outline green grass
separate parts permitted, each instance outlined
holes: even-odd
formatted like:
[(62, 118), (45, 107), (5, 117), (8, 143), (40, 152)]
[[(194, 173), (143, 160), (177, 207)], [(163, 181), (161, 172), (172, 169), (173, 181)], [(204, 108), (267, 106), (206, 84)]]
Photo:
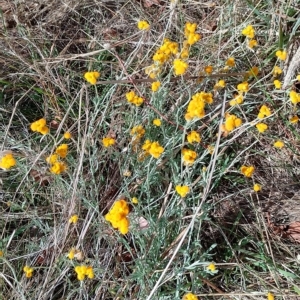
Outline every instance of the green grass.
[[(1, 151), (11, 150), (18, 163), (12, 169), (0, 171), (0, 250), (4, 252), (0, 260), (0, 299), (181, 299), (185, 293), (192, 292), (200, 299), (267, 299), (268, 292), (272, 292), (276, 299), (296, 299), (300, 298), (299, 257), (299, 242), (275, 232), (272, 227), (299, 221), (298, 172), (299, 125), (290, 123), (288, 118), (298, 114), (298, 107), (289, 102), (289, 90), (297, 88), (296, 74), (288, 90), (275, 90), (273, 83), (273, 66), (279, 65), (284, 71), (278, 78), (283, 82), (290, 59), (285, 62), (278, 61), (275, 54), (278, 49), (286, 49), (291, 58), (291, 46), (296, 41), (299, 13), (297, 5), (289, 1), (220, 1), (216, 2), (164, 1), (145, 7), (148, 2), (93, 3), (84, 0), (73, 5), (51, 4), (38, 5), (13, 3), (14, 13), (18, 18), (18, 23), (5, 5), (0, 16), (4, 28), (1, 33), (0, 50), (3, 67), (0, 71)], [(153, 55), (167, 37), (183, 46), (185, 22), (196, 22), (202, 39), (191, 47), (187, 75), (175, 81), (171, 60), (164, 65), (160, 90), (154, 94), (151, 90), (151, 82), (137, 82), (146, 78), (145, 68), (152, 64)], [(125, 199), (129, 205), (130, 233), (122, 235), (103, 218), (117, 199)], [(187, 123), (184, 117), (193, 94), (201, 91), (213, 93), (214, 103), (205, 105), (205, 117)], [(51, 174), (45, 159), (62, 143), (67, 143), (70, 149), (66, 158), (67, 171), (59, 175)], [(243, 74), (254, 66), (260, 69), (259, 75), (248, 80), (250, 88), (240, 106), (230, 107), (228, 103), (233, 98), (237, 85), (243, 81)], [(147, 139), (159, 142), (165, 149), (159, 160), (149, 156), (141, 158), (143, 142)], [(242, 125), (226, 135), (219, 130), (228, 112), (242, 119)], [(247, 47), (247, 39), (240, 33), (249, 23), (255, 27), (258, 46), (252, 50)], [(74, 267), (81, 264), (92, 265), (95, 275), (94, 279), (77, 280)], [(30, 123), (45, 117), (51, 133), (45, 136), (30, 130)], [(188, 167), (183, 164), (181, 151), (184, 147), (194, 150), (198, 155), (194, 164)], [(83, 73), (98, 70), (105, 84), (90, 85), (84, 81)], [(124, 95), (131, 90), (142, 95), (146, 102), (140, 107), (129, 104)], [(136, 146), (132, 141), (131, 129), (140, 123), (146, 129), (145, 135)], [(215, 76), (203, 78), (201, 82), (190, 77), (199, 76), (207, 65), (213, 65)], [(186, 136), (193, 129), (201, 134), (201, 143), (187, 144)], [(272, 115), (258, 122), (257, 115), (263, 103), (270, 108)], [(255, 165), (253, 178), (247, 178), (240, 173), (241, 165)], [(236, 66), (218, 78), (229, 56), (235, 58)], [(136, 28), (137, 21), (143, 19), (151, 23), (151, 30), (143, 33)], [(182, 199), (175, 191), (176, 185), (188, 185), (191, 191)], [(82, 260), (66, 258), (72, 246), (81, 251)], [(103, 147), (102, 139), (107, 136), (115, 138), (116, 144), (109, 148)], [(23, 270), (24, 265), (34, 267), (33, 277), (26, 279)], [(226, 81), (225, 89), (214, 91), (214, 85), (220, 78)], [(254, 125), (261, 121), (268, 125), (267, 131), (261, 134)], [(283, 140), (286, 146), (280, 150), (273, 147), (275, 140)], [(72, 214), (80, 216), (77, 224), (68, 224)], [(63, 134), (66, 130), (72, 133), (72, 140), (63, 140)], [(157, 128), (152, 123), (155, 118), (161, 118), (162, 126)], [(263, 185), (260, 192), (253, 192), (254, 182)], [(211, 272), (206, 267), (213, 262), (217, 271)], [(138, 204), (131, 204), (132, 197), (138, 197)], [(128, 80), (128, 75), (133, 77), (134, 85)], [(211, 154), (209, 146), (215, 147)]]

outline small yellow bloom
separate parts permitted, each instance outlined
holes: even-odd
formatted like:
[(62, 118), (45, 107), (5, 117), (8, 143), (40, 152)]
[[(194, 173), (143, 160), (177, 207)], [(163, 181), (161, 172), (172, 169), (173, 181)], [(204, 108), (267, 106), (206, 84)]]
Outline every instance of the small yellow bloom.
[(133, 197), (131, 200), (133, 204), (138, 204), (138, 200), (137, 197)]
[(183, 48), (180, 55), (180, 58), (185, 59), (187, 59), (189, 56), (189, 49), (187, 48)]
[(257, 192), (261, 190), (262, 186), (261, 185), (256, 183), (255, 185), (254, 183), (253, 189), (256, 193)]
[(100, 73), (96, 71), (91, 71), (93, 72), (86, 72), (84, 75), (84, 79), (85, 77), (86, 81), (93, 85), (95, 85), (97, 81), (97, 80), (100, 76)]
[(65, 132), (63, 136), (64, 136), (65, 139), (71, 139), (72, 136), (70, 132), (66, 131), (68, 132)]
[(276, 66), (273, 68), (273, 75), (276, 76), (281, 74), (282, 73), (282, 69), (280, 67)]
[(62, 144), (56, 148), (55, 153), (61, 157), (61, 158), (65, 158), (67, 155), (68, 149), (68, 145), (66, 144)]
[(183, 198), (183, 197), (187, 197), (185, 196), (189, 193), (189, 189), (190, 190), (188, 186), (184, 185), (184, 186), (177, 185), (175, 188), (176, 192)]
[(296, 116), (292, 116), (289, 121), (290, 121), (290, 123), (294, 124), (298, 122), (299, 121), (299, 117), (295, 115)]
[(235, 65), (235, 59), (233, 57), (229, 57), (231, 58), (228, 58), (226, 62), (226, 66), (230, 67), (234, 67)]
[(273, 294), (270, 292), (268, 292), (267, 296), (267, 300), (274, 300), (275, 298), (274, 294)]
[(214, 263), (210, 263), (207, 267), (208, 270), (212, 272), (216, 271), (216, 267)]
[(280, 89), (281, 87), (281, 82), (278, 80), (274, 80), (273, 83), (274, 84), (276, 89)]
[(139, 125), (135, 126), (131, 129), (130, 134), (130, 135), (139, 139), (143, 137), (145, 133), (145, 130), (142, 125)]
[(71, 249), (68, 254), (67, 257), (71, 260), (73, 260), (75, 256), (76, 249), (75, 248), (71, 248)]
[(250, 67), (252, 68), (247, 72), (249, 76), (256, 77), (257, 76), (259, 72), (259, 68), (255, 66), (252, 66), (254, 67)]
[(69, 223), (77, 224), (75, 223), (77, 223), (79, 218), (77, 214), (73, 215), (69, 218)]
[(174, 59), (173, 63), (174, 71), (176, 76), (181, 75), (183, 75), (186, 71), (188, 67), (188, 64), (182, 60), (180, 59)]
[(126, 98), (128, 102), (133, 104), (137, 106), (141, 106), (142, 105), (144, 101), (142, 97), (140, 97), (137, 95), (136, 95), (134, 91), (129, 91), (131, 92), (126, 93)]
[(266, 124), (262, 123), (258, 123), (257, 125), (256, 123), (256, 127), (259, 132), (262, 133), (268, 129), (268, 126)]
[(32, 267), (25, 265), (23, 269), (24, 272), (26, 277), (29, 278), (31, 278), (33, 274), (34, 269)]
[(253, 48), (257, 46), (258, 43), (257, 42), (255, 39), (251, 39), (248, 43), (249, 48), (253, 49)]
[(32, 131), (37, 132), (38, 132), (44, 135), (48, 133), (49, 132), (49, 128), (46, 125), (46, 120), (43, 118), (42, 118), (38, 120), (32, 123), (31, 123), (30, 127)]
[(209, 65), (205, 67), (204, 70), (206, 74), (210, 75), (213, 71), (213, 67), (210, 65)]
[(247, 27), (242, 30), (242, 34), (247, 37), (251, 39), (253, 39), (255, 35), (255, 31), (252, 25), (248, 25)]
[(285, 51), (278, 50), (277, 52), (276, 50), (276, 56), (277, 56), (279, 60), (285, 61), (287, 56), (287, 52)]
[(249, 86), (248, 82), (243, 82), (239, 84), (238, 85), (237, 87), (238, 91), (243, 92), (247, 92), (249, 90)]
[(242, 120), (234, 115), (227, 114), (225, 118), (225, 122), (222, 127), (226, 130), (224, 131), (230, 132), (234, 130), (236, 128), (242, 125)]
[(246, 177), (252, 177), (253, 174), (255, 170), (255, 167), (253, 166), (245, 166), (243, 165), (240, 170), (242, 174)]
[(192, 144), (192, 143), (196, 142), (194, 143), (199, 143), (201, 140), (200, 134), (195, 131), (191, 131), (187, 136), (187, 138), (188, 142)]
[(214, 89), (221, 89), (225, 87), (226, 86), (226, 82), (224, 80), (220, 80), (214, 85)]
[(51, 164), (52, 165), (56, 162), (58, 161), (58, 155), (56, 154), (52, 154), (46, 158), (47, 163)]
[(158, 127), (161, 126), (161, 120), (159, 119), (154, 119), (153, 121), (153, 125), (158, 126)]
[(280, 149), (284, 147), (285, 146), (284, 142), (280, 141), (282, 140), (276, 140), (278, 141), (274, 142), (273, 146), (276, 148)]
[(182, 150), (182, 157), (184, 165), (191, 166), (195, 161), (197, 157), (197, 153), (194, 151), (190, 149), (185, 148), (183, 149)]
[(115, 143), (115, 139), (114, 139), (110, 137), (106, 137), (102, 139), (103, 146), (106, 148), (113, 146)]
[(65, 172), (67, 168), (66, 164), (63, 162), (58, 161), (54, 162), (50, 169), (50, 172), (53, 174), (59, 175), (60, 174), (63, 172)]
[(183, 296), (182, 300), (198, 300), (198, 298), (195, 294), (191, 293), (187, 293)]
[(3, 257), (4, 253), (1, 249), (0, 252), (0, 257)]
[(94, 278), (94, 274), (92, 266), (79, 265), (81, 266), (76, 266), (75, 269), (74, 269), (77, 275), (77, 279), (81, 281), (85, 279), (86, 275), (89, 279), (93, 279)]
[(271, 115), (271, 111), (270, 110), (266, 105), (262, 105), (259, 111), (258, 118), (261, 119), (262, 119)]
[(290, 94), (289, 94), (291, 102), (296, 105), (296, 104), (300, 102), (300, 94), (299, 94), (295, 91), (294, 90), (290, 91)]
[(161, 83), (158, 81), (154, 82), (153, 82), (151, 86), (152, 91), (154, 92), (158, 91), (159, 87), (160, 89)]
[(238, 93), (240, 94), (236, 94), (234, 97), (234, 99), (230, 100), (229, 105), (230, 103), (230, 107), (231, 106), (239, 105), (243, 103), (243, 97), (242, 93)]
[(12, 153), (8, 152), (8, 153), (1, 157), (0, 162), (0, 168), (5, 169), (9, 169), (15, 166), (16, 165), (16, 161), (15, 158), (14, 158)]
[(146, 21), (144, 20), (142, 20), (138, 22), (137, 25), (138, 29), (141, 30), (148, 30), (150, 28), (150, 24)]
[(164, 150), (164, 148), (158, 143), (160, 142), (152, 142), (149, 150), (149, 154), (153, 156), (152, 157), (156, 158), (156, 159), (160, 157)]

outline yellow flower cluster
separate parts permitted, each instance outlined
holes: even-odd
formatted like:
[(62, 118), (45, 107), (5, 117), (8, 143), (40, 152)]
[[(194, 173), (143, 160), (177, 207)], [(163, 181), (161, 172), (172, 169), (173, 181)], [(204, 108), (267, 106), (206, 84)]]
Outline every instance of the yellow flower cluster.
[(166, 62), (170, 59), (172, 55), (174, 55), (178, 54), (178, 43), (172, 41), (167, 38), (165, 38), (162, 45), (160, 47), (155, 53), (153, 57), (153, 61), (160, 65), (164, 64)]
[(277, 52), (275, 53), (279, 60), (285, 61), (287, 57), (287, 52), (285, 51), (277, 50), (279, 51), (275, 51)]
[(276, 80), (273, 81), (273, 83), (276, 89), (280, 89), (281, 87), (281, 82), (280, 81), (276, 79)]
[(73, 247), (69, 252), (67, 256), (70, 260), (73, 260), (75, 258), (78, 260), (83, 260), (84, 256), (83, 258), (83, 253), (79, 250)]
[(180, 59), (176, 59), (173, 61), (173, 65), (174, 71), (176, 76), (183, 75), (186, 71), (188, 67), (188, 63)]
[(156, 158), (156, 159), (160, 157), (164, 150), (164, 148), (158, 143), (160, 142), (151, 142), (150, 140), (146, 140), (142, 147), (142, 149), (147, 153), (145, 154), (149, 154), (153, 157)]
[(214, 89), (216, 89), (216, 90), (224, 88), (226, 86), (226, 82), (224, 80), (220, 80), (214, 85)]
[(284, 142), (280, 141), (282, 140), (276, 140), (278, 141), (274, 142), (273, 146), (276, 148), (280, 149), (284, 147), (285, 146)]
[(210, 263), (206, 268), (208, 268), (206, 269), (212, 272), (215, 272), (216, 271), (216, 267), (214, 263)]
[(151, 27), (150, 26), (148, 22), (144, 20), (140, 20), (137, 24), (138, 29), (141, 30), (147, 30)]
[(267, 125), (264, 123), (259, 123), (255, 125), (257, 126), (256, 127), (259, 132), (262, 133), (268, 129), (268, 125)]
[(64, 136), (65, 139), (71, 139), (72, 137), (71, 133), (67, 131), (68, 132), (65, 132), (63, 136)]
[(60, 174), (65, 171), (67, 167), (65, 163), (59, 160), (60, 158), (64, 158), (67, 156), (68, 150), (68, 145), (66, 144), (62, 144), (56, 148), (55, 153), (56, 154), (52, 154), (46, 158), (46, 161), (51, 165), (50, 170), (51, 173), (56, 174)]
[(32, 123), (31, 123), (30, 127), (32, 131), (41, 133), (41, 134), (45, 135), (49, 132), (49, 128), (46, 125), (46, 120), (43, 118), (42, 118), (38, 120)]
[(79, 218), (77, 214), (75, 214), (71, 216), (68, 221), (69, 221), (70, 224), (73, 224), (71, 223), (76, 224), (77, 223)]
[(136, 95), (134, 91), (129, 91), (131, 92), (126, 93), (126, 98), (128, 102), (133, 104), (137, 106), (138, 106), (142, 105), (144, 101), (143, 102), (143, 98), (142, 98), (137, 95)]
[(280, 67), (276, 66), (273, 68), (273, 75), (276, 76), (281, 74), (282, 73), (282, 69)]
[(213, 98), (211, 93), (199, 92), (192, 96), (192, 98), (188, 105), (187, 112), (185, 115), (185, 119), (188, 121), (194, 120), (192, 119), (197, 118), (201, 118), (205, 116), (205, 110), (204, 112), (205, 105), (206, 103), (210, 104), (213, 103)]
[(239, 93), (235, 95), (234, 98), (235, 99), (230, 100), (230, 103), (229, 101), (230, 106), (233, 106), (242, 104), (244, 99), (242, 93)]
[(197, 25), (196, 23), (192, 23), (188, 22), (185, 24), (184, 33), (186, 40), (187, 44), (192, 45), (199, 41), (201, 39), (201, 35), (198, 33), (196, 33)]
[(161, 83), (158, 81), (154, 82), (153, 82), (151, 86), (152, 91), (154, 92), (158, 91), (159, 87), (160, 89)]
[(234, 57), (229, 57), (226, 62), (226, 66), (230, 67), (234, 67), (235, 65), (235, 61)]
[(204, 70), (206, 74), (210, 75), (213, 71), (213, 67), (210, 65), (206, 66), (205, 66)]
[(185, 196), (189, 193), (189, 189), (190, 190), (188, 186), (184, 185), (184, 186), (177, 185), (175, 188), (176, 192), (183, 198), (183, 197), (187, 197)]
[(113, 228), (117, 229), (119, 230), (121, 234), (127, 234), (129, 230), (129, 221), (127, 217), (129, 213), (129, 207), (126, 201), (124, 200), (119, 200), (114, 203), (114, 204), (110, 210), (105, 216), (105, 220), (110, 222)]
[(182, 300), (198, 300), (198, 298), (195, 294), (191, 293), (187, 293), (183, 296)]
[(291, 93), (289, 94), (291, 102), (296, 105), (296, 104), (300, 102), (300, 94), (293, 90), (289, 92)]
[(254, 166), (247, 166), (243, 165), (240, 170), (242, 174), (246, 177), (252, 177), (253, 174), (255, 170)]
[(104, 137), (102, 140), (103, 146), (106, 148), (113, 146), (115, 143), (115, 139), (114, 139), (110, 137)]
[(190, 149), (184, 148), (182, 150), (182, 157), (184, 165), (189, 166), (191, 166), (195, 161), (197, 157), (197, 153), (194, 151)]
[(80, 265), (78, 267), (77, 265), (74, 269), (77, 275), (77, 279), (81, 281), (85, 279), (85, 277), (89, 277), (87, 278), (92, 279), (94, 278), (94, 272), (92, 266)]
[(223, 126), (221, 127), (222, 131), (229, 132), (233, 131), (234, 129), (242, 125), (242, 120), (234, 115), (232, 114), (226, 113), (225, 116), (225, 123), (221, 125)]
[(262, 119), (271, 115), (271, 111), (270, 110), (266, 105), (262, 105), (260, 109), (257, 117), (260, 119)]
[(251, 39), (253, 39), (255, 35), (255, 31), (252, 25), (249, 25), (243, 29), (242, 32), (243, 35)]
[(130, 134), (131, 135), (135, 138), (138, 138), (139, 139), (143, 137), (145, 133), (145, 130), (142, 125), (139, 125), (135, 126), (131, 129)]
[(68, 145), (66, 144), (62, 144), (56, 148), (55, 153), (61, 157), (61, 158), (65, 158), (67, 155), (68, 149)]
[(153, 121), (153, 125), (157, 126), (158, 127), (162, 126), (161, 125), (161, 120), (159, 119), (154, 119)]
[(86, 81), (93, 85), (95, 85), (97, 81), (97, 80), (100, 76), (100, 73), (96, 71), (91, 71), (93, 72), (86, 72), (84, 75), (84, 79), (85, 77)]
[(23, 270), (25, 274), (25, 275), (27, 278), (31, 278), (33, 274), (34, 269), (31, 267), (27, 265), (25, 266), (24, 266)]
[(188, 142), (192, 144), (192, 143), (196, 142), (194, 143), (199, 143), (201, 140), (200, 134), (199, 133), (195, 131), (191, 131), (187, 136), (187, 138)]
[(9, 169), (16, 165), (16, 161), (14, 157), (13, 158), (13, 154), (9, 152), (10, 153), (7, 153), (1, 157), (0, 162), (0, 168), (5, 169)]
[(248, 91), (249, 90), (249, 86), (248, 82), (243, 82), (239, 84), (238, 83), (237, 90), (244, 93)]
[(262, 186), (261, 185), (256, 183), (255, 185), (254, 183), (253, 189), (256, 193), (257, 192), (261, 190)]

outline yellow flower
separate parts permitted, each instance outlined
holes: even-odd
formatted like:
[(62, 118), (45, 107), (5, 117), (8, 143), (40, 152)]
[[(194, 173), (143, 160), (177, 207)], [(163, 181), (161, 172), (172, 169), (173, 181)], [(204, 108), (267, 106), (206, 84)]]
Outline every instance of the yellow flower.
[(161, 85), (162, 84), (158, 81), (154, 82), (153, 82), (151, 86), (152, 91), (154, 92), (158, 91), (158, 90)]
[(242, 93), (238, 93), (240, 94), (236, 94), (234, 97), (234, 99), (230, 100), (229, 104), (231, 105), (229, 106), (233, 106), (238, 105), (243, 103), (243, 97)]
[(240, 170), (242, 174), (246, 177), (252, 177), (253, 174), (255, 170), (255, 167), (253, 166), (245, 166), (243, 165)]
[(263, 118), (271, 115), (271, 111), (270, 110), (266, 105), (262, 105), (259, 111), (258, 117), (259, 119), (263, 119)]
[(242, 34), (247, 37), (251, 39), (253, 39), (255, 35), (255, 31), (253, 27), (251, 26), (253, 25), (248, 25), (247, 27), (242, 30)]
[(115, 139), (108, 137), (104, 137), (102, 140), (103, 146), (106, 148), (113, 146), (115, 143)]
[(49, 128), (46, 125), (46, 120), (43, 118), (42, 118), (38, 120), (32, 123), (31, 123), (30, 127), (32, 131), (37, 132), (38, 132), (44, 135), (48, 133), (49, 132)]
[(93, 85), (95, 85), (97, 81), (97, 80), (100, 76), (100, 73), (96, 71), (91, 71), (93, 72), (86, 72), (84, 75), (84, 79), (85, 77), (86, 81)]
[(255, 39), (251, 39), (248, 43), (249, 48), (251, 48), (251, 49), (257, 46), (258, 43), (257, 42)]
[(201, 140), (200, 134), (195, 131), (191, 131), (187, 136), (187, 139), (189, 143), (195, 143), (193, 142), (199, 143)]
[(138, 204), (138, 199), (135, 197), (134, 196), (131, 200), (133, 204)]
[(197, 29), (197, 25), (196, 23), (192, 23), (188, 22), (185, 24), (184, 33), (185, 37), (189, 36), (191, 33), (195, 33), (196, 29)]
[(135, 126), (131, 129), (130, 134), (131, 135), (139, 139), (143, 137), (145, 133), (145, 130), (142, 125), (139, 125)]
[(270, 292), (268, 292), (267, 296), (267, 300), (274, 300), (275, 299), (274, 295)]
[(71, 139), (72, 136), (70, 132), (66, 131), (68, 132), (65, 132), (63, 136), (64, 136), (65, 139)]
[(186, 197), (186, 196), (189, 192), (189, 187), (185, 185), (183, 186), (177, 185), (175, 188), (177, 193), (182, 197)]
[(282, 69), (280, 67), (276, 66), (275, 66), (273, 70), (273, 75), (276, 76), (281, 74), (282, 73)]
[(149, 23), (147, 21), (143, 20), (142, 20), (138, 22), (137, 25), (138, 29), (141, 30), (148, 30), (150, 27)]
[(256, 127), (260, 133), (262, 133), (268, 129), (268, 126), (266, 124), (262, 123), (258, 123), (257, 125), (256, 123)]
[(69, 223), (77, 224), (75, 223), (77, 223), (79, 218), (77, 214), (73, 215), (69, 218)]
[(174, 59), (173, 65), (175, 73), (176, 76), (181, 75), (183, 75), (186, 71), (188, 67), (188, 64), (182, 60), (178, 59)]
[(23, 269), (24, 272), (26, 277), (29, 278), (31, 278), (33, 274), (34, 269), (32, 267), (25, 265)]
[(131, 92), (126, 93), (126, 98), (128, 102), (133, 104), (137, 106), (138, 106), (142, 105), (144, 100), (140, 97), (136, 95), (134, 91), (129, 91)]
[(276, 51), (276, 56), (277, 56), (279, 60), (285, 61), (287, 56), (287, 55), (286, 51), (283, 51), (280, 50)]
[(180, 58), (185, 59), (187, 59), (189, 56), (189, 49), (185, 47), (185, 48), (182, 49), (180, 56)]
[(235, 59), (233, 57), (229, 57), (231, 58), (228, 58), (226, 62), (226, 66), (230, 67), (234, 67), (235, 65)]
[(214, 89), (221, 89), (225, 87), (226, 86), (226, 82), (224, 80), (220, 80), (214, 85)]
[(12, 153), (8, 152), (8, 153), (1, 157), (0, 162), (0, 168), (5, 169), (9, 169), (16, 165), (16, 161), (15, 158), (14, 158)]
[(299, 101), (300, 103), (300, 94), (299, 94), (293, 90), (289, 92), (291, 93), (289, 94), (291, 102), (296, 105)]
[(187, 112), (185, 115), (185, 120), (189, 121), (195, 118), (201, 118), (205, 116), (205, 113), (204, 108), (206, 103), (212, 104), (213, 100), (212, 95), (211, 93), (199, 92), (192, 96), (192, 98), (188, 105)]
[(89, 279), (93, 279), (94, 278), (94, 274), (92, 266), (78, 265), (80, 266), (76, 266), (74, 269), (77, 275), (77, 279), (81, 281), (85, 279), (86, 275)]
[(144, 143), (142, 147), (143, 150), (149, 154), (149, 151), (151, 147), (151, 143), (152, 144), (150, 140), (147, 139)]
[(47, 163), (51, 164), (51, 165), (58, 161), (58, 155), (56, 154), (52, 154), (46, 158)]
[(65, 171), (67, 167), (65, 163), (63, 162), (55, 161), (57, 162), (54, 162), (50, 169), (50, 172), (54, 174), (58, 175), (63, 172), (65, 172)]
[(62, 144), (56, 148), (55, 153), (61, 157), (61, 158), (65, 158), (67, 155), (68, 149), (68, 145), (66, 144)]
[(273, 146), (276, 148), (280, 149), (284, 147), (285, 146), (284, 142), (280, 141), (282, 140), (276, 140), (278, 141), (274, 142)]
[(230, 132), (232, 131), (236, 128), (242, 125), (242, 120), (234, 115), (226, 114), (225, 119), (225, 123), (223, 125), (223, 129), (225, 129), (225, 131)]
[(251, 76), (256, 77), (257, 76), (259, 72), (259, 68), (255, 66), (254, 66), (247, 72), (248, 76)]
[(198, 298), (195, 294), (191, 293), (187, 293), (183, 296), (182, 300), (198, 300)]
[(299, 121), (299, 117), (295, 115), (296, 116), (292, 116), (289, 121), (290, 121), (290, 123), (294, 124), (298, 122)]
[(154, 119), (153, 121), (153, 125), (158, 126), (158, 127), (161, 126), (161, 120), (159, 119)]
[(199, 41), (201, 39), (201, 35), (198, 33), (191, 33), (187, 38), (187, 43), (190, 45), (192, 45)]
[(238, 85), (237, 87), (238, 91), (243, 92), (247, 92), (249, 90), (249, 86), (248, 82), (243, 82), (239, 84)]
[(255, 185), (254, 183), (253, 189), (256, 193), (257, 192), (261, 190), (262, 186), (261, 185), (256, 183)]
[(152, 142), (151, 146), (149, 150), (149, 154), (151, 154), (155, 159), (156, 157), (156, 159), (160, 157), (164, 150), (164, 148), (160, 146), (159, 142)]
[(214, 263), (210, 263), (207, 267), (208, 270), (212, 272), (216, 271), (216, 267)]
[(281, 82), (278, 80), (274, 80), (273, 83), (274, 84), (276, 89), (280, 89), (281, 87)]
[(300, 81), (300, 75), (299, 73), (296, 77), (297, 80)]
[(206, 74), (210, 75), (212, 73), (213, 69), (214, 68), (210, 65), (209, 65), (205, 67), (204, 70)]
[(182, 150), (182, 157), (184, 165), (191, 166), (195, 161), (197, 157), (197, 153), (194, 151), (190, 149), (184, 148)]
[(4, 253), (1, 249), (0, 252), (0, 257), (3, 257)]
[(71, 248), (71, 249), (67, 256), (70, 260), (73, 260), (75, 256), (76, 249), (75, 248)]

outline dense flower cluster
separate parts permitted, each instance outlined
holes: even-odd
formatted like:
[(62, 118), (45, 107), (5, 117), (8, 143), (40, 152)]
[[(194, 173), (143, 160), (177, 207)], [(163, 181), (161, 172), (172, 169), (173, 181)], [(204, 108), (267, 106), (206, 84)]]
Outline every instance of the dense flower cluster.
[(188, 142), (192, 144), (193, 143), (199, 143), (201, 140), (200, 134), (199, 133), (195, 131), (191, 131), (187, 136), (187, 138)]
[(46, 120), (43, 118), (42, 118), (38, 120), (32, 123), (31, 123), (30, 127), (32, 131), (37, 132), (38, 132), (44, 135), (48, 133), (49, 131), (49, 129), (46, 124)]
[(190, 149), (184, 148), (182, 150), (182, 157), (184, 165), (189, 166), (191, 166), (195, 161), (197, 157), (197, 153), (194, 151)]
[(131, 92), (126, 93), (126, 98), (128, 102), (133, 104), (137, 106), (138, 106), (142, 105), (144, 101), (142, 97), (140, 97), (137, 95), (136, 95), (134, 91), (129, 91)]
[(151, 88), (153, 92), (154, 92), (158, 91), (159, 87), (160, 89), (161, 83), (158, 81), (156, 81), (152, 83)]
[(225, 122), (221, 127), (222, 131), (229, 132), (233, 131), (236, 128), (242, 125), (242, 120), (236, 116), (232, 114), (226, 113), (225, 116)]
[(260, 119), (262, 119), (271, 115), (271, 111), (270, 110), (266, 105), (262, 105), (260, 109), (257, 117)]
[(153, 125), (157, 126), (158, 127), (162, 126), (161, 125), (161, 120), (159, 119), (154, 119), (153, 121)]
[(268, 129), (268, 126), (264, 123), (260, 123), (256, 124), (256, 127), (259, 132), (262, 133)]
[(255, 170), (254, 166), (245, 166), (243, 165), (240, 170), (242, 174), (246, 177), (252, 177), (253, 174)]
[(0, 162), (0, 168), (5, 169), (9, 169), (16, 165), (16, 161), (12, 153), (9, 152), (7, 153), (1, 157)]
[(158, 143), (160, 142), (151, 142), (150, 140), (146, 140), (142, 147), (142, 148), (145, 152), (145, 153), (149, 154), (156, 159), (160, 157), (164, 150), (164, 148)]
[(195, 294), (191, 293), (187, 293), (183, 296), (182, 300), (198, 300), (198, 298)]
[(67, 155), (68, 149), (68, 145), (66, 144), (62, 144), (56, 148), (55, 153), (62, 158), (65, 158)]
[(188, 22), (185, 24), (184, 33), (185, 37), (187, 42), (187, 44), (192, 45), (199, 41), (201, 39), (201, 35), (198, 33), (196, 33), (197, 25), (196, 23), (192, 23)]
[(105, 148), (107, 148), (113, 146), (115, 143), (115, 139), (110, 137), (105, 137), (102, 139), (102, 143)]
[(188, 67), (188, 63), (180, 59), (175, 59), (173, 62), (174, 71), (176, 76), (183, 75), (186, 71)]
[(94, 272), (92, 266), (80, 265), (78, 267), (77, 265), (74, 269), (77, 275), (77, 279), (81, 281), (85, 279), (85, 277), (89, 277), (87, 278), (92, 279), (94, 278)]
[(187, 112), (185, 115), (185, 119), (188, 121), (194, 120), (192, 119), (197, 118), (201, 118), (205, 116), (205, 112), (204, 108), (206, 103), (210, 104), (213, 102), (213, 98), (211, 93), (199, 92), (192, 96), (192, 98), (188, 105)]
[(114, 203), (114, 204), (110, 210), (105, 216), (105, 220), (110, 222), (113, 228), (117, 229), (123, 234), (127, 234), (129, 230), (129, 221), (127, 217), (129, 213), (129, 207), (126, 201), (124, 200), (119, 200)]
[(242, 93), (239, 93), (235, 95), (234, 98), (235, 99), (230, 100), (229, 104), (231, 105), (229, 106), (233, 106), (242, 104), (244, 100), (243, 95)]
[(280, 81), (276, 79), (276, 80), (273, 81), (273, 83), (276, 89), (280, 89), (281, 87), (281, 82)]
[(185, 196), (189, 193), (189, 189), (190, 190), (188, 186), (184, 185), (183, 186), (177, 185), (175, 188), (176, 192), (182, 197), (187, 197)]
[(174, 42), (170, 40), (167, 38), (165, 38), (162, 45), (160, 47), (155, 53), (153, 57), (153, 61), (160, 65), (164, 64), (165, 63), (174, 55), (178, 54), (179, 50), (179, 47), (177, 42)]
[(243, 29), (242, 32), (243, 35), (251, 39), (253, 39), (255, 35), (255, 31), (252, 25), (249, 25)]
[(93, 85), (95, 85), (97, 81), (97, 80), (100, 76), (100, 73), (96, 71), (91, 71), (93, 72), (86, 72), (84, 75), (84, 79), (85, 77), (86, 81)]
[(77, 223), (79, 218), (78, 215), (75, 214), (73, 215), (69, 218), (69, 223), (72, 224), (76, 224)]
[(25, 266), (24, 266), (23, 270), (25, 274), (25, 275), (27, 278), (31, 278), (33, 274), (34, 269), (31, 267), (27, 265)]
[(243, 92), (244, 93), (248, 91), (249, 90), (249, 86), (248, 82), (243, 82), (239, 84), (238, 83), (237, 89), (239, 92)]
[(280, 141), (282, 140), (276, 140), (278, 141), (274, 142), (273, 146), (276, 148), (280, 149), (284, 147), (285, 146), (284, 142)]
[(291, 102), (296, 105), (296, 104), (300, 102), (300, 94), (293, 90), (291, 90), (289, 95), (290, 97)]
[(285, 61), (287, 57), (287, 53), (288, 52), (279, 50), (277, 51), (276, 52), (276, 56), (277, 56), (279, 60)]
[(54, 154), (52, 154), (46, 158), (47, 163), (51, 164), (50, 165), (50, 172), (57, 175), (62, 173), (66, 171), (67, 167), (66, 163), (62, 161), (60, 161), (60, 158), (64, 158), (67, 156), (68, 150), (68, 145), (66, 144), (60, 144), (56, 149)]
[(130, 134), (131, 135), (135, 138), (138, 138), (139, 139), (143, 137), (145, 133), (145, 130), (142, 125), (139, 125), (135, 126), (131, 129)]
[(151, 27), (150, 26), (148, 22), (144, 20), (140, 20), (137, 24), (138, 29), (141, 30), (147, 30)]

